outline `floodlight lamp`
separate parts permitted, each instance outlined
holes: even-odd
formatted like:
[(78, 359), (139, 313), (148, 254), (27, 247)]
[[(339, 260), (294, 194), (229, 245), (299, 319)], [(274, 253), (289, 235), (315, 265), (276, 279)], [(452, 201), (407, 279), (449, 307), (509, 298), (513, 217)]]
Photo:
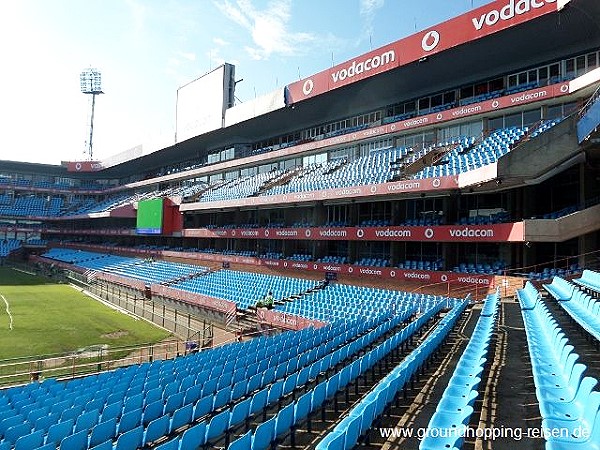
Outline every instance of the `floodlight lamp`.
[(80, 82), (81, 92), (85, 94), (99, 94), (103, 93), (101, 85), (101, 74), (98, 70), (93, 68), (89, 68), (80, 73)]

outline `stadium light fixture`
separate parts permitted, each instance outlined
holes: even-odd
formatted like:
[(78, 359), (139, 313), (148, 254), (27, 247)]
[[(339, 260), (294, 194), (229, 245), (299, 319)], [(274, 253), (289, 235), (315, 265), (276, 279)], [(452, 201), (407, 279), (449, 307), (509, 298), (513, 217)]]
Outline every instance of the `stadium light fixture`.
[(101, 83), (101, 72), (94, 68), (88, 68), (81, 72), (80, 77), (80, 84), (81, 92), (87, 95), (91, 95), (92, 97), (90, 128), (90, 134), (88, 146), (89, 159), (93, 160), (93, 133), (94, 121), (95, 101), (96, 95), (103, 94)]

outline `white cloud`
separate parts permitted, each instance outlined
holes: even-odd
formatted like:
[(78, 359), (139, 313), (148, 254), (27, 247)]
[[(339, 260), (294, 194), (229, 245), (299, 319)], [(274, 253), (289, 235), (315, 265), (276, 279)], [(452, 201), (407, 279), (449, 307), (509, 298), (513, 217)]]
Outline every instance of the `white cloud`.
[(273, 1), (263, 10), (256, 9), (250, 0), (237, 0), (234, 4), (228, 0), (224, 2), (214, 2), (215, 6), (227, 17), (248, 31), (252, 39), (253, 45), (246, 45), (245, 49), (254, 60), (267, 60), (272, 55), (281, 55), (288, 56), (302, 53), (303, 46), (315, 40), (314, 36), (309, 33), (291, 31), (289, 25), (291, 17), (291, 0)]
[(360, 0), (360, 10), (359, 8), (360, 15), (363, 20), (363, 38), (371, 37), (373, 33), (373, 24), (374, 20), (377, 10), (384, 6), (385, 0)]
[(143, 39), (142, 34), (144, 29), (144, 25), (146, 20), (146, 7), (142, 4), (134, 0), (126, 0), (126, 4), (127, 4), (130, 10), (132, 23), (132, 28), (133, 36), (138, 40)]
[(223, 39), (218, 37), (214, 37), (212, 40), (214, 44), (221, 47), (228, 46), (229, 44), (230, 43)]
[(184, 59), (190, 61), (195, 61), (196, 59), (196, 54), (192, 52), (189, 52), (179, 51), (178, 54), (180, 56)]

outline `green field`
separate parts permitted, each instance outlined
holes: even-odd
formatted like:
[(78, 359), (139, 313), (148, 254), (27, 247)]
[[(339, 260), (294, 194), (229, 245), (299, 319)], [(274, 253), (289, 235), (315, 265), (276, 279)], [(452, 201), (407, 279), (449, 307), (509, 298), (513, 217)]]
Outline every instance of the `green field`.
[(0, 360), (21, 357), (71, 352), (84, 347), (106, 344), (112, 347), (131, 346), (146, 343), (155, 343), (169, 336), (168, 332), (153, 326), (146, 321), (138, 320), (108, 307), (90, 298), (66, 284), (57, 284), (48, 279), (26, 274), (10, 268), (0, 267), (0, 293), (8, 302), (13, 321), (13, 330), (10, 329), (10, 320), (4, 300), (0, 296)]

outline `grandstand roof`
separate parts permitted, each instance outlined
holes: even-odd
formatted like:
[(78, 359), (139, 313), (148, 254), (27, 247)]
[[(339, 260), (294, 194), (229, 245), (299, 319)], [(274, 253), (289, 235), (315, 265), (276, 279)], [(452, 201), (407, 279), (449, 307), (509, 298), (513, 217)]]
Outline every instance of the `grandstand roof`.
[[(261, 140), (272, 136), (274, 131), (283, 133), (309, 127), (318, 124), (356, 114), (357, 111), (368, 111), (403, 100), (407, 100), (478, 80), (492, 77), (548, 61), (586, 49), (597, 48), (600, 44), (600, 4), (594, 0), (572, 0), (564, 10), (542, 16), (511, 28), (436, 54), (424, 61), (409, 64), (296, 104), (293, 108), (285, 108), (227, 128), (214, 131), (140, 158), (145, 167), (157, 167), (164, 165), (166, 156), (173, 162), (182, 161), (197, 153), (238, 142), (243, 143)], [(140, 159), (104, 170), (103, 174), (114, 176), (124, 175), (140, 165)]]

